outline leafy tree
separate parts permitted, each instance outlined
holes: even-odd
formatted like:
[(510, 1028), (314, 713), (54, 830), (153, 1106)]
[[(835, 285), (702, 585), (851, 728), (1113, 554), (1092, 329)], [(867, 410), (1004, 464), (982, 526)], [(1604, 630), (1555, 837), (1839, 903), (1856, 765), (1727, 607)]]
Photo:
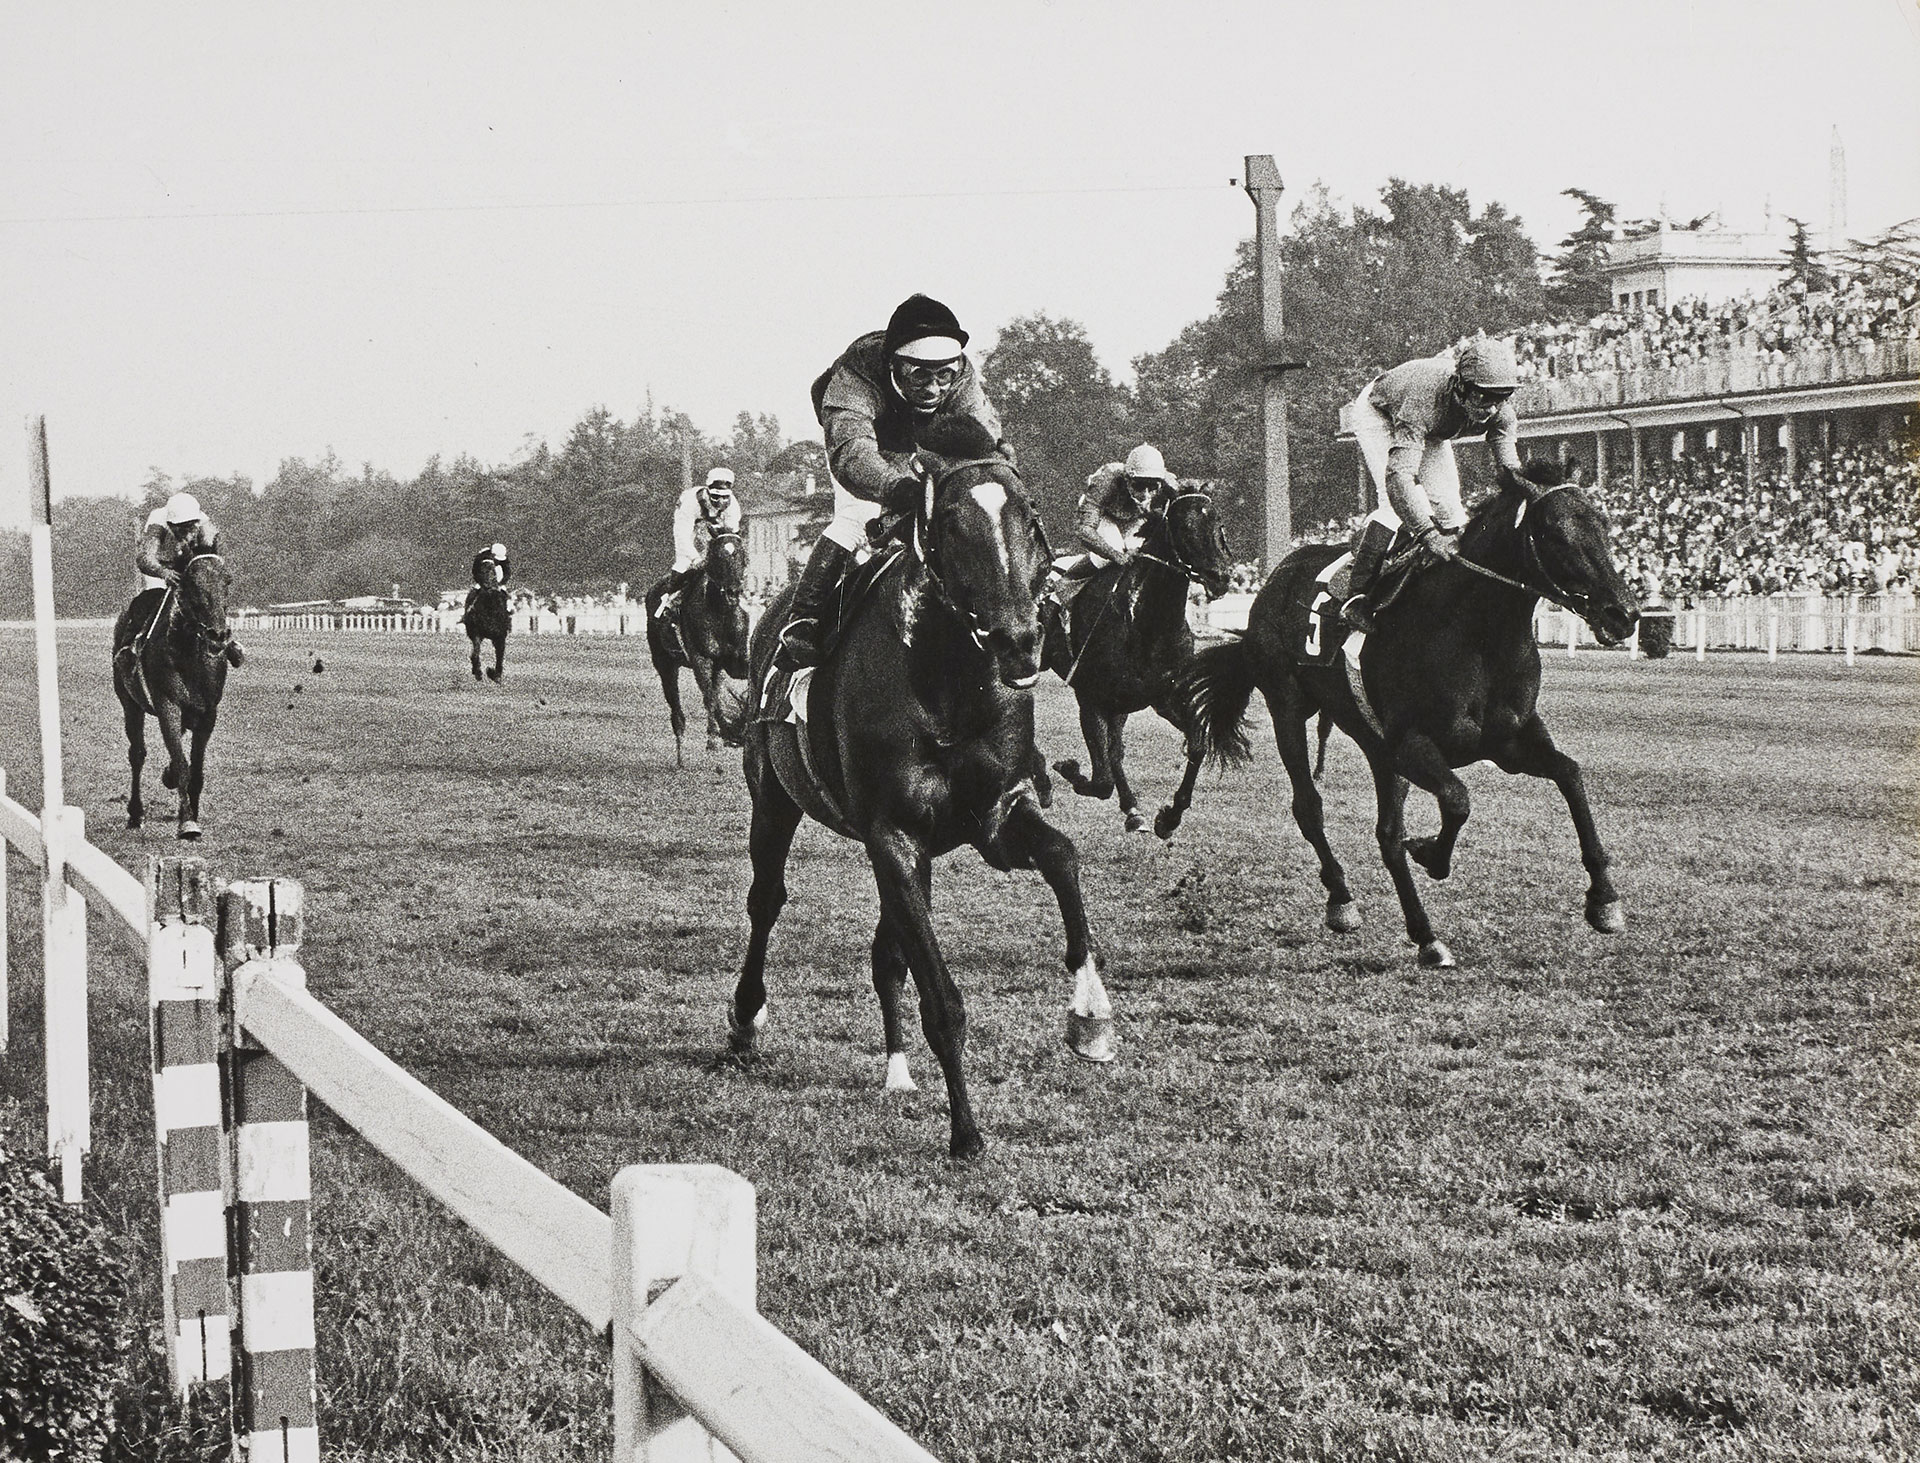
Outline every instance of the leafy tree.
[(1833, 279), (1812, 244), (1808, 225), (1799, 218), (1789, 216), (1792, 238), (1785, 252), (1787, 261), (1786, 268), (1790, 277), (1798, 281), (1810, 292), (1824, 291), (1832, 287)]
[(1552, 260), (1550, 281), (1546, 293), (1547, 308), (1558, 319), (1585, 320), (1606, 312), (1612, 304), (1611, 289), (1604, 271), (1613, 239), (1616, 205), (1583, 188), (1562, 189), (1562, 196), (1576, 200), (1584, 213), (1580, 227), (1561, 240), (1559, 251)]
[(1002, 419), (1006, 435), (1018, 453), (1022, 478), (1039, 502), (1043, 519), (1059, 527), (1073, 521), (1077, 497), (1089, 471), (1127, 451), (1127, 399), (1097, 359), (1083, 326), (1071, 320), (1056, 320), (1042, 313), (1009, 321), (982, 363), (983, 382)]
[(764, 471), (784, 447), (778, 418), (767, 414), (754, 414), (743, 410), (736, 417), (730, 447), (727, 454), (730, 459), (728, 463), (737, 473)]

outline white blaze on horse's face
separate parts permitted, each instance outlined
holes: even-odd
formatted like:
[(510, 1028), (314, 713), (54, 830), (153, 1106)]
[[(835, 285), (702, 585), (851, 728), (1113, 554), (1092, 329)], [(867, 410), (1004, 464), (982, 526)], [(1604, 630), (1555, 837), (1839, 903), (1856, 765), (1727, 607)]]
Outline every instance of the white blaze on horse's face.
[(1004, 512), (1007, 501), (1007, 488), (997, 481), (986, 481), (970, 489), (971, 495), (986, 514), (994, 529), (993, 543), (1003, 571), (1010, 571), (1010, 556), (1005, 533)]

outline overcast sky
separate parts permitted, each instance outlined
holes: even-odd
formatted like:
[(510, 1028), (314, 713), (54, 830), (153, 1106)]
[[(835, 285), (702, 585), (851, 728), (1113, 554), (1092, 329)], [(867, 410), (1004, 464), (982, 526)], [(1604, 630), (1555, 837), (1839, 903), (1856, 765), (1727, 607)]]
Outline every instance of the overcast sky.
[(724, 436), (739, 409), (776, 413), (790, 437), (812, 429), (805, 387), (845, 344), (917, 288), (948, 301), (983, 348), (1004, 321), (1036, 310), (1081, 321), (1116, 374), (1207, 312), (1254, 210), (1230, 182), (1249, 151), (1274, 154), (1293, 204), (1317, 180), (1345, 201), (1373, 201), (1389, 176), (1454, 185), (1515, 210), (1548, 249), (1577, 222), (1561, 188), (1589, 187), (1631, 216), (1709, 212), (1757, 226), (1766, 207), (1826, 225), (1831, 131), (1846, 143), (1850, 230), (1858, 236), (1920, 212), (1920, 14), (1912, 0), (1593, 0), (1500, 7), (1432, 1), (898, 5), (497, 3), (34, 5), (6, 1), (0, 91), (0, 524), (22, 521), (26, 414), (47, 415), (56, 492), (131, 493), (154, 466), (173, 474), (270, 476), (283, 457), (338, 457), (411, 477), (433, 453), (509, 461), (529, 434), (556, 441), (594, 404), (627, 419), (650, 397)]

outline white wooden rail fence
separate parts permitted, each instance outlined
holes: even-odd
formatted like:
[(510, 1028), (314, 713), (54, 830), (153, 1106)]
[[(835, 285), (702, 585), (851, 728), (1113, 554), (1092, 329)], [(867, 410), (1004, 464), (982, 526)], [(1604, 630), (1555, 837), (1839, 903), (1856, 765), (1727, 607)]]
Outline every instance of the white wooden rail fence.
[(551, 1179), (401, 1069), (306, 991), (300, 957), (301, 886), (288, 880), (238, 881), (216, 901), (204, 860), (151, 857), (145, 886), (80, 836), (80, 810), (59, 808), (51, 838), (39, 817), (6, 796), (0, 773), (0, 896), (4, 896), (5, 848), (14, 848), (60, 887), (45, 897), (49, 1153), (61, 1157), (68, 1201), (79, 1202), (79, 1159), (87, 1145), (85, 913), (90, 905), (130, 932), (146, 953), (149, 974), (162, 1268), (170, 1376), (177, 1391), (215, 1382), (232, 1387), (236, 1454), (257, 1463), (308, 1463), (321, 1457), (315, 1404), (306, 1093), (317, 1095), (340, 1119), (613, 1344), (616, 1459), (668, 1463), (689, 1459), (927, 1461), (931, 1455), (756, 1312), (754, 1189), (730, 1170), (704, 1165), (629, 1166), (613, 1180), (611, 1216)]

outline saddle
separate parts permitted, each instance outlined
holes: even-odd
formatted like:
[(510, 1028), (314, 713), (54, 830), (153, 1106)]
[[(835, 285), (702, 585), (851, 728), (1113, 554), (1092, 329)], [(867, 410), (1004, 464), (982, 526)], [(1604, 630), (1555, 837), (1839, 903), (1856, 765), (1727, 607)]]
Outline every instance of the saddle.
[[(1343, 551), (1310, 579), (1300, 584), (1283, 617), (1281, 642), (1296, 663), (1318, 666), (1332, 665), (1349, 639), (1357, 633), (1338, 613), (1351, 594), (1352, 551)], [(1420, 558), (1417, 545), (1397, 540), (1375, 579), (1370, 598), (1376, 616), (1396, 602), (1409, 583)]]

